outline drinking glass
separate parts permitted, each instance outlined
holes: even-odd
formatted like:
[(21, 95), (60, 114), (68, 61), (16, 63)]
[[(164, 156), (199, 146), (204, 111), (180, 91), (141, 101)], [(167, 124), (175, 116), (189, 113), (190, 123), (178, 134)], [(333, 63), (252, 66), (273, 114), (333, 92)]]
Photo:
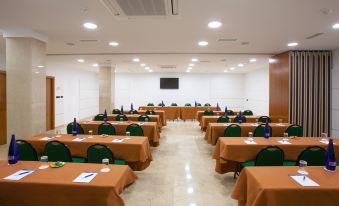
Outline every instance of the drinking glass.
[(47, 169), (49, 167), (48, 162), (48, 156), (41, 156), (40, 161), (41, 165), (40, 163), (39, 169)]
[(307, 165), (307, 161), (303, 160), (300, 160), (299, 163), (299, 168), (297, 172), (300, 174), (304, 175), (308, 175), (308, 172), (306, 170)]
[(283, 119), (278, 119), (280, 126), (283, 122)]
[(103, 160), (102, 158), (102, 162), (103, 166), (101, 170), (101, 172), (109, 172), (110, 170), (109, 166), (108, 168), (109, 163), (109, 159), (108, 158), (104, 158)]
[(123, 121), (123, 118), (118, 119), (121, 121)]
[(56, 130), (56, 137), (61, 137), (61, 131), (60, 130)]
[(126, 136), (130, 136), (130, 131), (126, 131)]
[(248, 135), (248, 141), (252, 142), (253, 140), (253, 132), (249, 132)]
[(93, 138), (93, 132), (94, 131), (90, 130), (88, 131), (90, 136), (87, 138)]
[(285, 132), (283, 135), (283, 139), (281, 140), (285, 141), (288, 141), (289, 138), (288, 133)]
[(327, 141), (328, 140), (327, 133), (323, 132), (321, 135), (321, 140), (323, 141)]

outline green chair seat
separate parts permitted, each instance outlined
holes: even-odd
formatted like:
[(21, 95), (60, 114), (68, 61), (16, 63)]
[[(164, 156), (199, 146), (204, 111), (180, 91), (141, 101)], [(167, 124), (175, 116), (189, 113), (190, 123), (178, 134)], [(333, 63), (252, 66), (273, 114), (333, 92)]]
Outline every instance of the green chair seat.
[(130, 133), (130, 136), (144, 136), (144, 134), (143, 130), (141, 126), (137, 124), (131, 124), (127, 126), (126, 131)]
[[(256, 137), (264, 137), (265, 125), (266, 124), (259, 124), (261, 125), (257, 126), (255, 130), (254, 129), (254, 133), (253, 136)], [(270, 125), (269, 127), (270, 133), (270, 138), (272, 135), (272, 129)]]
[(79, 163), (86, 163), (86, 161), (87, 163), (86, 158), (78, 157), (72, 157), (72, 162)]
[(146, 115), (142, 115), (138, 117), (138, 121), (145, 122), (149, 122), (150, 121), (150, 117)]
[(131, 110), (127, 113), (132, 114), (138, 114), (138, 111), (136, 110)]
[(127, 165), (126, 161), (121, 159), (115, 159), (114, 164), (119, 165)]
[(205, 103), (204, 105), (205, 107), (210, 106), (212, 105), (208, 103)]
[(154, 106), (154, 103), (148, 103), (147, 106)]
[(214, 115), (214, 112), (211, 110), (208, 110), (204, 111), (203, 115), (206, 116), (210, 116)]
[(239, 125), (235, 124), (233, 124), (229, 125), (229, 126), (225, 128), (224, 133), (224, 137), (241, 137), (241, 127)]
[(190, 103), (186, 103), (185, 106), (191, 106), (191, 104)]
[(304, 160), (307, 161), (307, 165), (310, 166), (321, 166), (325, 165), (325, 157), (326, 151), (324, 148), (317, 146), (311, 146), (302, 151), (298, 157), (297, 162), (298, 164), (300, 160)]
[(16, 141), (18, 148), (19, 160), (22, 161), (38, 161), (39, 159), (39, 158), (36, 151), (32, 145), (28, 142), (24, 140), (16, 140)]
[(103, 159), (109, 159), (109, 164), (114, 164), (115, 161), (113, 153), (109, 147), (105, 145), (99, 144), (93, 144), (95, 145), (91, 145), (87, 150), (87, 157), (88, 163), (94, 163), (101, 164)]
[(54, 140), (49, 142), (45, 145), (45, 153), (48, 157), (48, 160), (52, 162), (60, 161), (67, 162), (71, 162), (73, 161), (72, 158), (69, 148), (63, 143), (59, 141)]
[(295, 124), (291, 125), (285, 130), (285, 133), (288, 133), (288, 136), (293, 136), (302, 137), (303, 135), (303, 127)]
[(94, 117), (94, 121), (104, 121), (104, 114), (99, 114)]
[(243, 115), (249, 116), (253, 116), (253, 112), (250, 110), (245, 110), (243, 113)]
[(202, 106), (201, 103), (196, 103), (196, 106)]
[(118, 109), (113, 109), (112, 114), (121, 114), (121, 111)]
[(177, 103), (172, 103), (171, 106), (178, 106)]
[(109, 123), (103, 123), (99, 125), (98, 130), (98, 134), (101, 135), (105, 134), (106, 135), (116, 135), (116, 133), (115, 129), (113, 125)]
[(248, 167), (255, 166), (255, 161), (248, 161), (243, 163), (240, 165), (243, 167)]
[(296, 161), (284, 161), (283, 164), (283, 166), (296, 166)]
[(116, 121), (128, 121), (128, 117), (125, 115), (120, 115), (122, 114), (116, 116)]
[(228, 123), (230, 121), (228, 117), (226, 116), (221, 116), (217, 119), (217, 123)]

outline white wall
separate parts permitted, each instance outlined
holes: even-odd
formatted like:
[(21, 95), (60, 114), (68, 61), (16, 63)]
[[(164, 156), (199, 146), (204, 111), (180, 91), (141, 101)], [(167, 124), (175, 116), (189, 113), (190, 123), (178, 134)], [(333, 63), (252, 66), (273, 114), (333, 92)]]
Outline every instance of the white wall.
[(6, 61), (6, 57), (5, 53), (0, 53), (0, 70), (5, 70)]
[(55, 76), (55, 96), (63, 96), (63, 98), (55, 98), (55, 125), (58, 126), (66, 124), (72, 121), (75, 116), (78, 119), (84, 119), (99, 113), (99, 81), (97, 72), (88, 71), (84, 69), (48, 66), (47, 71), (46, 70), (48, 76)]
[(339, 137), (339, 49), (338, 49), (334, 51), (333, 52), (333, 61), (332, 80), (332, 130), (331, 132), (333, 137)]
[[(237, 110), (244, 109), (244, 74), (204, 74), (182, 73), (177, 73), (173, 74), (167, 73), (148, 73), (144, 74), (116, 73), (115, 82), (115, 95), (116, 107), (120, 108), (120, 105), (124, 105), (128, 109), (132, 101), (135, 107), (145, 105), (149, 102), (152, 102), (157, 105), (159, 103), (163, 100), (165, 105), (169, 105), (173, 102), (175, 102), (179, 105), (183, 105), (190, 102), (193, 106), (195, 100), (203, 104), (208, 102), (215, 106), (217, 101), (222, 108), (227, 105), (229, 109)], [(160, 77), (179, 77), (179, 90), (160, 90)]]
[(259, 69), (245, 74), (244, 82), (245, 86), (245, 105), (244, 103), (245, 108), (249, 109), (255, 112), (256, 114), (261, 115), (269, 115), (269, 72), (268, 68), (263, 68), (265, 69)]

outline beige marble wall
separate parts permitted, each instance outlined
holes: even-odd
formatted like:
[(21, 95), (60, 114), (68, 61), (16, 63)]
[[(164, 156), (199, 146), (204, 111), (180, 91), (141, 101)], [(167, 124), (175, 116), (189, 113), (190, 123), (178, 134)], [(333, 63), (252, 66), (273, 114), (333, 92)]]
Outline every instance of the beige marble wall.
[(10, 37), (6, 39), (6, 61), (7, 83), (7, 133), (9, 139), (11, 134), (16, 134), (18, 138), (24, 138), (45, 131), (46, 127), (46, 71), (45, 67), (46, 45), (44, 42), (31, 38), (26, 38)]
[(108, 113), (111, 111), (113, 103), (112, 98), (112, 92), (114, 91), (114, 87), (112, 91), (112, 80), (114, 85), (114, 78), (112, 79), (113, 75), (111, 74), (114, 73), (114, 69), (111, 68), (111, 66), (100, 66), (99, 71), (99, 112), (102, 113), (103, 113), (105, 109), (106, 109)]

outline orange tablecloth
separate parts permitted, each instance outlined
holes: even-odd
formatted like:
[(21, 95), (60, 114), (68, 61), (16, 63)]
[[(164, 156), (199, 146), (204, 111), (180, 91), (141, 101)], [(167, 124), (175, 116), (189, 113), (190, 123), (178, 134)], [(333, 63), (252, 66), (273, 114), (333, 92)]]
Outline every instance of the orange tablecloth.
[[(166, 126), (167, 125), (165, 111), (161, 110), (154, 110), (157, 116), (158, 115), (160, 116), (160, 120), (161, 120), (163, 126)], [(145, 114), (146, 112), (146, 110), (138, 110), (139, 115)], [(126, 114), (128, 114), (128, 111), (123, 112)]]
[[(201, 122), (201, 117), (205, 115), (203, 115), (204, 113), (204, 111), (197, 111), (195, 117), (197, 121)], [(224, 111), (214, 111), (214, 115), (220, 116), (224, 115)], [(238, 111), (234, 111), (234, 115), (238, 115), (239, 112)]]
[[(126, 129), (129, 124), (139, 124), (143, 128), (144, 136), (147, 136), (151, 145), (153, 146), (157, 146), (159, 145), (160, 133), (157, 126), (157, 123), (153, 122), (145, 122), (139, 123), (141, 122), (123, 121), (109, 121), (115, 128), (117, 136), (118, 135), (125, 135), (126, 133)], [(80, 122), (80, 125), (83, 127), (85, 134), (88, 134), (88, 131), (91, 130), (93, 131), (93, 134), (98, 134), (98, 129), (99, 125), (103, 123), (102, 121), (87, 121), (89, 122), (83, 121), (85, 122)]]
[[(282, 144), (277, 142), (283, 138), (279, 137), (270, 137), (268, 140), (260, 137), (254, 137), (254, 141), (258, 144), (253, 144), (249, 145), (244, 142), (247, 138), (232, 137), (225, 137), (223, 138), (219, 138), (215, 148), (213, 157), (216, 161), (215, 171), (221, 174), (229, 172), (235, 172), (239, 162), (244, 162), (249, 161), (255, 159), (258, 152), (262, 149), (268, 146), (277, 146), (283, 150), (285, 155), (285, 160), (296, 161), (300, 153), (306, 148), (312, 146), (318, 146), (322, 147), (326, 149), (327, 145), (323, 143), (319, 142), (320, 138), (310, 137), (300, 137), (293, 139), (288, 140), (293, 144)], [(339, 151), (339, 140), (335, 139), (335, 150)], [(338, 160), (339, 156), (339, 153), (337, 152), (336, 155)]]
[(180, 119), (185, 120), (191, 120), (195, 119), (196, 113), (199, 111), (204, 111), (208, 109), (209, 108), (210, 108), (215, 111), (216, 109), (216, 107), (210, 107), (201, 106), (197, 107), (180, 107)]
[[(150, 122), (155, 122), (157, 123), (159, 128), (161, 128), (163, 125), (159, 115), (148, 115), (149, 119), (150, 117)], [(126, 114), (126, 115), (128, 119), (128, 120), (133, 121), (138, 121), (138, 117), (139, 118), (141, 114)], [(109, 114), (108, 116), (107, 114), (108, 121), (116, 121), (117, 114)]]
[[(206, 139), (209, 144), (215, 145), (218, 137), (223, 137), (224, 135), (224, 131), (228, 124), (222, 123), (210, 123), (207, 127), (205, 137), (205, 141)], [(281, 137), (284, 135), (283, 134), (290, 124), (284, 123), (281, 124), (277, 123), (270, 123), (270, 125), (272, 129), (272, 136), (275, 137)], [(255, 129), (258, 125), (254, 123), (241, 123), (243, 124), (239, 124), (241, 128), (241, 136), (243, 137), (247, 137), (249, 132), (254, 132)]]
[[(36, 205), (61, 206), (73, 206), (77, 205), (90, 206), (123, 206), (124, 202), (119, 195), (123, 189), (134, 182), (138, 178), (128, 166), (116, 165), (109, 165), (111, 171), (106, 173), (100, 173), (102, 166), (101, 164), (90, 164), (66, 163), (62, 168), (48, 168), (43, 170), (39, 170), (40, 162), (21, 161), (14, 165), (8, 166), (7, 161), (0, 161), (0, 206), (31, 206)], [(82, 173), (88, 171), (99, 173), (90, 183), (75, 183), (72, 181)], [(35, 169), (35, 172), (19, 180), (4, 180), (4, 178), (22, 169)]]
[(298, 167), (250, 167), (244, 169), (241, 173), (232, 192), (231, 197), (237, 200), (239, 206), (300, 206), (337, 206), (339, 203), (339, 173), (334, 171), (334, 173), (325, 171), (322, 167), (306, 167), (309, 173), (308, 177), (320, 185), (317, 187), (308, 187), (302, 186), (291, 178), (289, 174), (297, 174)]
[[(148, 167), (152, 159), (149, 142), (147, 137), (140, 137), (130, 136), (131, 139), (126, 139), (122, 142), (112, 142), (113, 139), (121, 138), (125, 138), (127, 136), (112, 136), (104, 137), (100, 135), (94, 135), (93, 138), (87, 138), (90, 135), (79, 135), (76, 137), (86, 137), (85, 140), (79, 142), (75, 141), (71, 141), (75, 138), (71, 135), (64, 135), (64, 134), (52, 139), (49, 141), (57, 140), (62, 142), (66, 144), (70, 150), (72, 156), (87, 157), (87, 150), (91, 145), (96, 144), (102, 144), (108, 146), (112, 151), (116, 159), (122, 159), (126, 161), (130, 165), (133, 170), (142, 170)], [(38, 135), (24, 139), (32, 144), (36, 150), (38, 154), (43, 154), (45, 146), (48, 141), (44, 140), (40, 140), (47, 135)], [(49, 134), (46, 136), (55, 136), (55, 134)]]
[[(220, 116), (220, 115), (218, 116), (202, 116), (201, 118), (200, 125), (202, 130), (206, 130), (208, 124), (211, 123), (216, 123), (218, 119)], [(255, 121), (261, 116), (246, 116), (246, 122), (253, 123), (257, 122)], [(231, 122), (234, 122), (234, 118), (237, 116), (227, 116), (229, 117)]]
[(164, 111), (166, 116), (166, 120), (175, 120), (179, 118), (180, 116), (180, 108), (175, 106), (163, 106), (165, 107), (157, 106), (142, 106), (138, 108), (140, 109), (138, 110), (162, 110)]

